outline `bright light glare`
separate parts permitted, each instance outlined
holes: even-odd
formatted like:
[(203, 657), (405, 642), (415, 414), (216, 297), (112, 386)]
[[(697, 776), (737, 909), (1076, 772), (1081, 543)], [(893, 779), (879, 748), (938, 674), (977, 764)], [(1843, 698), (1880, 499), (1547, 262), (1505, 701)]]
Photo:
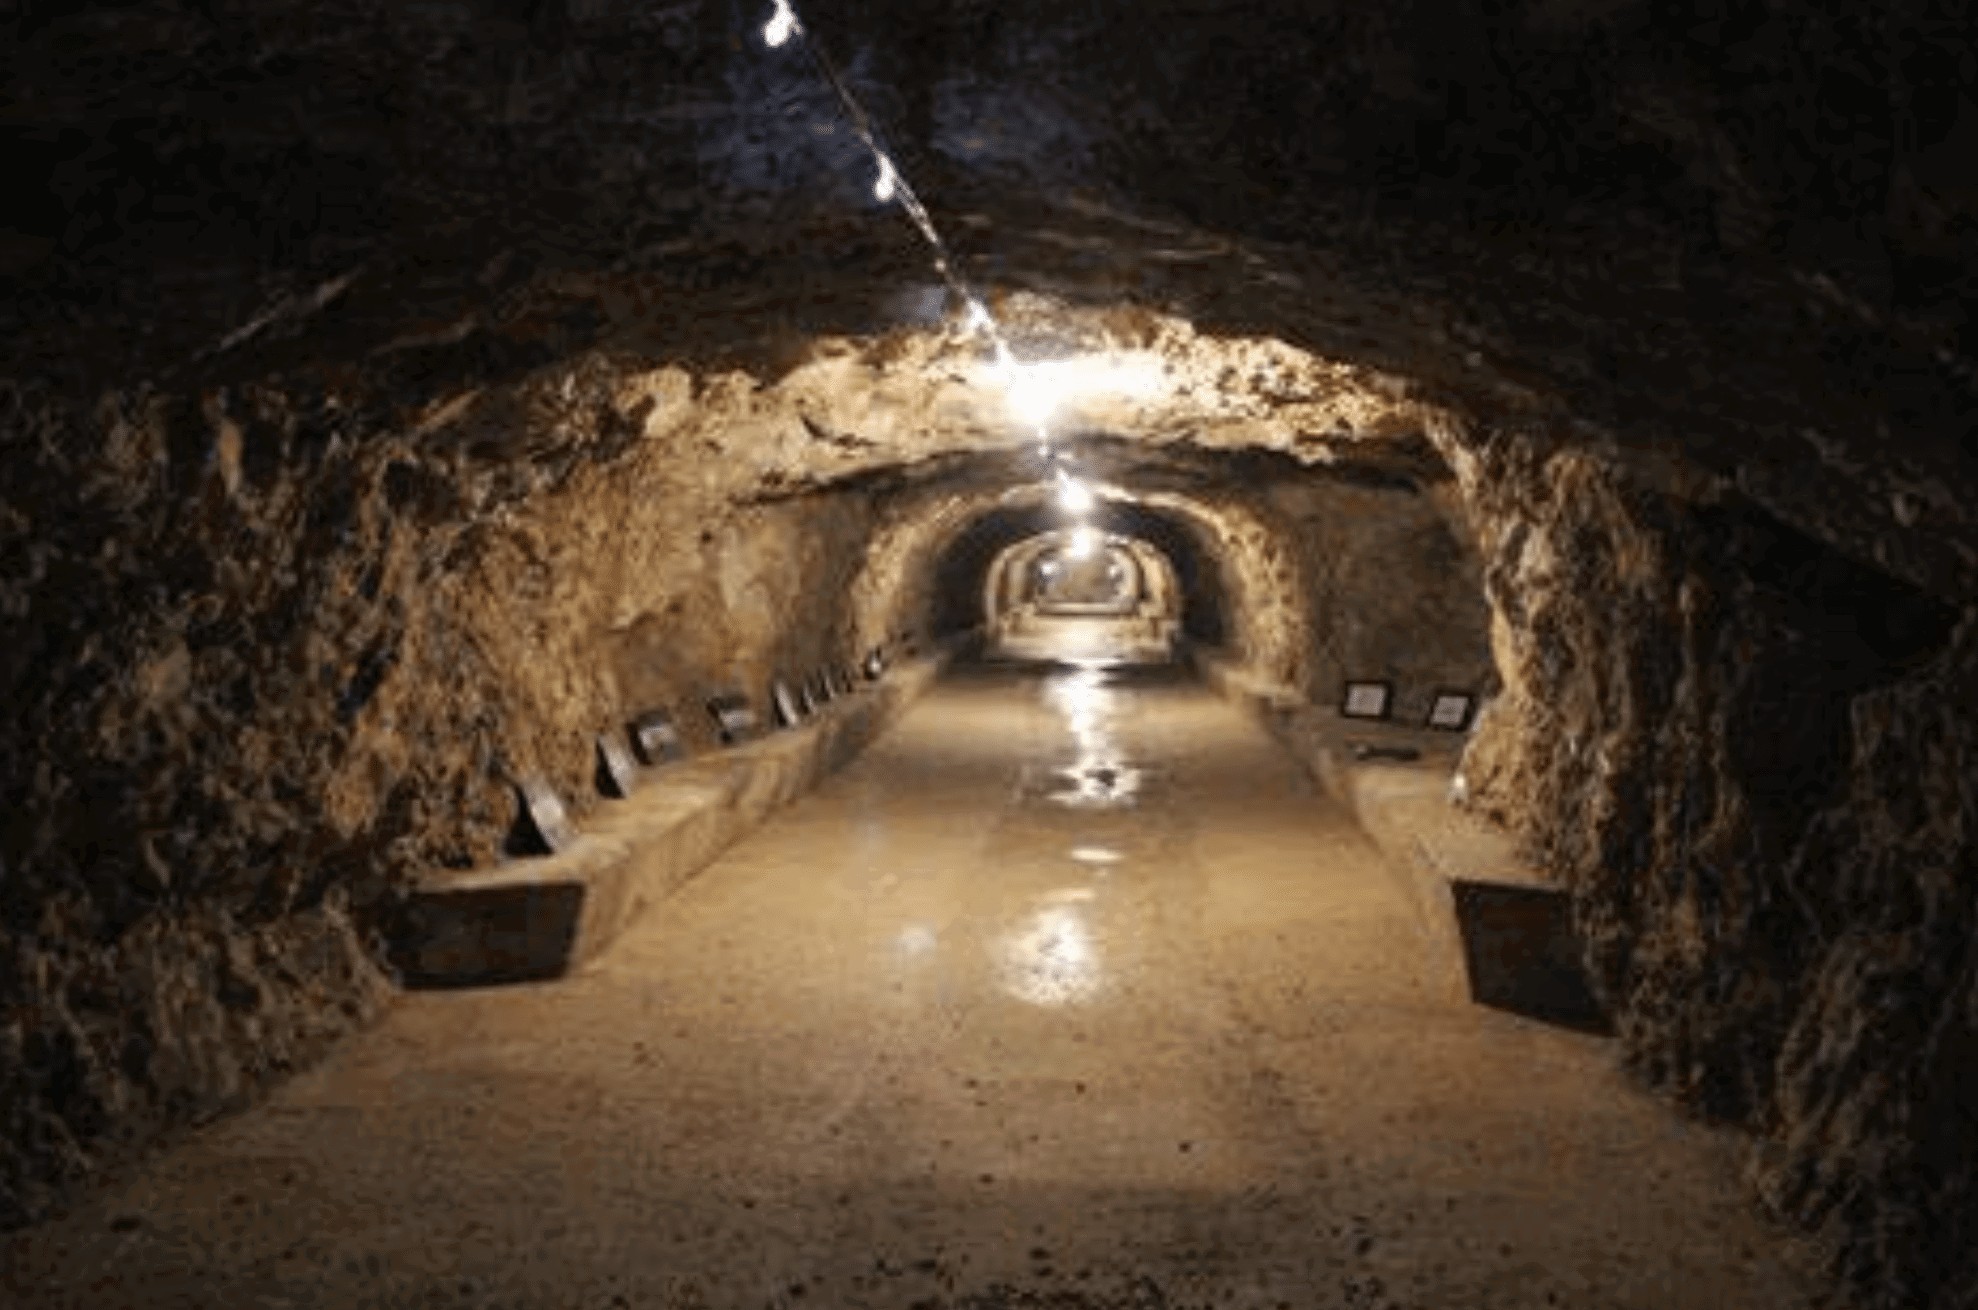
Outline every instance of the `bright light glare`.
[(1089, 527), (1082, 527), (1072, 532), (1066, 553), (1069, 558), (1080, 560), (1091, 558), (1098, 546), (1098, 533)]
[(915, 924), (909, 926), (899, 934), (896, 944), (898, 952), (902, 955), (912, 957), (923, 956), (933, 951), (937, 944), (936, 934), (924, 925)]
[(1035, 366), (1018, 368), (1007, 383), (1009, 404), (1014, 411), (1028, 426), (1041, 428), (1058, 405), (1060, 393), (1050, 378), (1037, 372)]
[(1089, 488), (1081, 481), (1059, 470), (1058, 474), (1057, 497), (1060, 506), (1071, 515), (1085, 515), (1095, 507), (1095, 497)]
[(800, 27), (788, 0), (775, 0), (775, 13), (765, 26), (763, 35), (766, 42), (772, 48), (783, 46)]
[(874, 187), (875, 198), (881, 202), (889, 202), (896, 196), (898, 177), (891, 159), (882, 153), (878, 158), (880, 166), (880, 173)]
[[(1130, 765), (1112, 729), (1121, 707), (1098, 668), (1085, 667), (1077, 674), (1055, 681), (1046, 689), (1046, 700), (1061, 713), (1077, 751), (1076, 763), (1061, 772), (1069, 785), (1050, 795), (1052, 802), (1076, 808), (1111, 808), (1136, 804), (1142, 781), (1141, 771)], [(1097, 534), (1088, 529), (1079, 530), (1096, 538)]]
[(968, 304), (968, 311), (964, 327), (966, 331), (976, 331), (988, 328), (993, 321), (987, 308), (977, 299), (970, 297)]
[(1146, 400), (1159, 392), (1163, 385), (1163, 371), (1158, 357), (1148, 354), (1115, 355), (1021, 364), (1000, 348), (997, 361), (990, 376), (1003, 387), (1009, 408), (1030, 427), (1041, 427), (1062, 404), (1090, 397), (1111, 396)]

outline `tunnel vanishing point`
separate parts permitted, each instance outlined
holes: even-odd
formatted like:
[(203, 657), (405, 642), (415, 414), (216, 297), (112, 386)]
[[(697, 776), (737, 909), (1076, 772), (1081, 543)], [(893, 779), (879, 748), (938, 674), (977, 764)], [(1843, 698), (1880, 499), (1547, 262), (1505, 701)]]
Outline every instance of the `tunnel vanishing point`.
[[(1446, 1263), (1394, 1235), (1462, 1232), (1620, 1206), (1617, 1234), (1751, 1231), (1803, 1254), (1835, 1306), (1978, 1307), (1978, 29), (1963, 6), (1916, 0), (1085, 0), (808, 0), (772, 45), (775, 0), (175, 0), (5, 3), (7, 216), (0, 220), (0, 678), (8, 722), (0, 740), (0, 1301), (10, 1304), (887, 1305), (887, 1277), (928, 1278), (925, 1306), (1685, 1304), (1730, 1257), (1655, 1298), (1479, 1236)], [(1501, 843), (1568, 919), (1607, 1037), (1424, 999), (1345, 1019), (1370, 926), (1395, 874), (1447, 827)], [(707, 797), (662, 890), (619, 887), (615, 944), (522, 985), (417, 990), (434, 888), (521, 882), (693, 779), (762, 768), (807, 750), (777, 793)], [(1062, 961), (1096, 951), (1080, 913), (1148, 924), (1131, 1022), (1062, 977), (1048, 1007), (956, 974), (919, 1009), (859, 993), (832, 963), (927, 886), (963, 907), (931, 944), (993, 919), (1048, 856), (1084, 871), (1025, 931)], [(896, 1212), (974, 1224), (977, 1264), (894, 1240), (825, 1138), (870, 1120), (863, 1167), (972, 1138), (962, 1112), (1005, 1115), (1001, 1155)], [(1360, 741), (1417, 740), (1439, 694), (1476, 696), (1475, 724), (1362, 779), (1434, 776), (1398, 831), (1338, 799), (1347, 683), (1384, 683), (1392, 701)], [(503, 1198), (537, 1207), (514, 1260), (581, 1260), (597, 1276), (512, 1294), (430, 1226)], [(1505, 1170), (1538, 1151), (1526, 1106), (1560, 1136), (1527, 1188), (1486, 1169), (1430, 1198), (1442, 1131), (1495, 1105)], [(1121, 806), (1051, 807), (1035, 769), (1103, 737), (1131, 753), (1083, 776)], [(1640, 1106), (1648, 1147), (1589, 1181), (1565, 1143)], [(1096, 624), (1176, 663), (1104, 673), (1051, 643)], [(429, 1225), (344, 1262), (264, 1238), (306, 1213), (309, 1236)], [(1705, 1141), (1735, 1203), (1707, 1212), (1654, 1190)], [(482, 1188), (428, 1154), (505, 1144), (536, 1164)], [(1357, 1184), (1312, 1142), (1353, 1123), (1389, 1154)], [(1132, 1215), (1076, 1263), (1052, 1215)], [(1363, 955), (1396, 978), (1431, 969), (1429, 929)], [(740, 1192), (709, 1161), (720, 1132), (765, 1154)], [(767, 1280), (811, 1240), (863, 1272)], [(586, 1038), (658, 1065), (621, 1097)], [(946, 243), (938, 256), (880, 174), (876, 143)], [(1073, 1041), (1125, 1055), (1133, 1076), (1070, 1075)], [(313, 1156), (277, 1139), (298, 1120), (334, 1124)], [(858, 1060), (854, 1014), (897, 1045)], [(1254, 950), (1215, 946), (1236, 902)], [(959, 1041), (990, 1053), (935, 1089)], [(1288, 1293), (1270, 1269), (1330, 1270)]]

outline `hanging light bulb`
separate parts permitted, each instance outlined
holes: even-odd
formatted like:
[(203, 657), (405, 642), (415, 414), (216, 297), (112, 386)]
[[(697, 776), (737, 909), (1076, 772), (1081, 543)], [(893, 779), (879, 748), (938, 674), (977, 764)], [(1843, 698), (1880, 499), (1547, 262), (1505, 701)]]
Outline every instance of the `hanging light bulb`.
[(800, 27), (788, 0), (775, 0), (775, 12), (765, 27), (763, 33), (765, 41), (771, 48), (782, 47)]
[(882, 203), (889, 202), (896, 196), (898, 177), (893, 164), (889, 157), (882, 153), (877, 156), (880, 166), (879, 176), (874, 186), (874, 197)]

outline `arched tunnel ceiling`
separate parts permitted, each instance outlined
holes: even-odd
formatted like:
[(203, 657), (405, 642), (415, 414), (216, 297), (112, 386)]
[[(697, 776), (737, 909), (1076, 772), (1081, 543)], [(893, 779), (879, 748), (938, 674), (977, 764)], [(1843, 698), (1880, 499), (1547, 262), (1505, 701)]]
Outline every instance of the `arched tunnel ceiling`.
[[(806, 22), (874, 115), (965, 274), (1027, 358), (1110, 362), (1130, 384), (1067, 398), (1051, 422), (1058, 448), (1214, 601), (1246, 678), (1318, 704), (1356, 669), (1389, 668), (1400, 698), (1501, 683), (1463, 757), (1469, 795), (1571, 887), (1638, 1071), (1707, 1114), (1772, 1132), (1753, 1174), (1808, 1227), (1841, 1216), (1848, 1267), (1896, 1307), (1973, 1305), (1971, 897), (1977, 572), (1978, 32), (1919, 0), (800, 0)], [(0, 605), (10, 618), (0, 772), (18, 802), (0, 851), (0, 1228), (47, 1209), (101, 1136), (214, 1114), (384, 1001), (363, 935), (416, 879), (493, 859), (522, 773), (576, 798), (595, 786), (597, 734), (658, 707), (699, 722), (709, 693), (825, 669), (916, 631), (967, 549), (1044, 512), (1046, 471), (908, 224), (801, 51), (762, 43), (770, 0), (18, 0), (0, 7), (9, 208), (0, 225)], [(127, 1068), (155, 1021), (188, 1052)], [(151, 951), (136, 1009), (98, 999)]]
[[(1206, 641), (1220, 640), (1226, 628), (1226, 581), (1220, 576), (1213, 539), (1214, 526), (1196, 511), (1115, 500), (1102, 500), (1085, 521), (1102, 534), (1146, 543), (1167, 559), (1182, 593), (1181, 619), (1190, 635)], [(1068, 524), (1063, 512), (1048, 500), (1025, 496), (1015, 504), (979, 508), (932, 561), (933, 623), (940, 630), (957, 631), (982, 621), (984, 586), (990, 572), (1009, 551), (1023, 543), (1066, 531)]]
[[(1842, 6), (1730, 5), (1706, 15), (1637, 3), (1108, 3), (1083, 6), (814, 0), (804, 15), (877, 116), (968, 275), (1020, 329), (1170, 349), (1190, 332), (1216, 340), (1191, 401), (1103, 426), (1223, 445), (1419, 428), (1419, 421), (1510, 423), (1627, 456), (1677, 487), (1738, 489), (1793, 523), (1934, 589), (1970, 595), (1978, 580), (1969, 323), (1974, 211), (1960, 72), (1972, 58), (1969, 33), (1936, 29), (1922, 42)], [(942, 355), (927, 251), (899, 214), (871, 199), (870, 170), (807, 63), (758, 39), (767, 5), (600, 1), (15, 5), (8, 119), (23, 200), (5, 243), (0, 335), (19, 372), (93, 383), (214, 389), (299, 371), (433, 445), (485, 442), (487, 387), (573, 365), (625, 379), (664, 364), (691, 395), (770, 385), (796, 424), (753, 451), (763, 492), (985, 445), (965, 413), (943, 425), (881, 420), (869, 406), (804, 411), (839, 374)], [(1304, 381), (1330, 380), (1329, 399), (1277, 392), (1273, 374), (1221, 366), (1278, 350), (1311, 354)], [(540, 423), (521, 440), (547, 465), (569, 454)], [(651, 381), (630, 384), (632, 413), (660, 411)]]

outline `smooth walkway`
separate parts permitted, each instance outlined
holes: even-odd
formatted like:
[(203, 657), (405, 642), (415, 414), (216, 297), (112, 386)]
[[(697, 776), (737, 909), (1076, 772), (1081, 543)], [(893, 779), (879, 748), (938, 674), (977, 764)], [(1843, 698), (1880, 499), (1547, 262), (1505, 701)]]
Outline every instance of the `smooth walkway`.
[(0, 1243), (0, 1305), (91, 1307), (814, 1307), (1677, 1307), (1783, 1310), (1814, 1304), (1793, 1248), (1757, 1217), (1736, 1176), (1736, 1143), (1679, 1119), (1612, 1070), (1612, 1044), (1460, 1003), (1424, 975), (1417, 922), (1371, 848), (1244, 713), (1178, 674), (957, 668), (857, 763), (742, 842), (637, 925), (589, 972), (554, 984), (406, 996), (382, 1024), (252, 1113), (211, 1128), (64, 1220)]

